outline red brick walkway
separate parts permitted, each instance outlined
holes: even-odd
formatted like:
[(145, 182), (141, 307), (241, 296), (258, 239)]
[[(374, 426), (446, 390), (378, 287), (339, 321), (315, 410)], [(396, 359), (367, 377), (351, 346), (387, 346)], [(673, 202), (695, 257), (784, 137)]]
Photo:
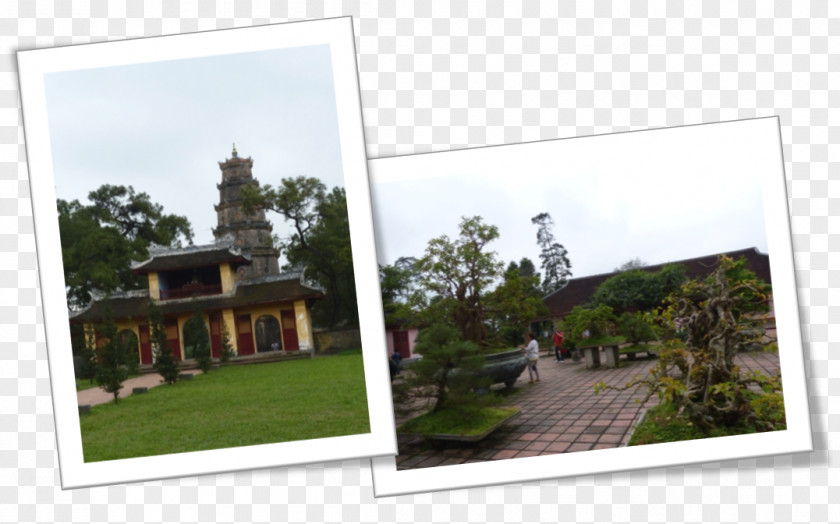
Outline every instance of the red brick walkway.
[[(406, 469), (563, 453), (617, 447), (626, 444), (634, 423), (645, 406), (635, 401), (643, 393), (605, 391), (595, 396), (594, 385), (601, 381), (613, 386), (622, 386), (637, 376), (646, 374), (655, 363), (655, 359), (630, 361), (622, 360), (623, 368), (586, 370), (582, 362), (577, 364), (571, 362), (558, 363), (553, 356), (541, 358), (539, 363), (540, 383), (529, 384), (527, 371), (523, 372), (515, 386), (516, 392), (504, 403), (522, 408), (520, 415), (479, 443), (437, 443), (414, 437), (398, 437), (399, 455), (396, 459), (398, 469)], [(778, 355), (766, 353), (750, 353), (738, 356), (738, 362), (744, 369), (757, 369), (767, 373), (777, 373), (779, 368)], [(646, 405), (653, 406), (659, 402), (654, 397)]]

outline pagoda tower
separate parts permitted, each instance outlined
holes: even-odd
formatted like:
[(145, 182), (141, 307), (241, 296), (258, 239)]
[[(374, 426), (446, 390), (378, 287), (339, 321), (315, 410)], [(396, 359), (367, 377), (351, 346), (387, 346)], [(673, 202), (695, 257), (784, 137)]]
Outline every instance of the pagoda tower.
[(250, 255), (252, 262), (251, 266), (241, 266), (239, 270), (239, 278), (245, 280), (279, 273), (278, 250), (274, 248), (272, 241), (272, 225), (266, 220), (265, 211), (260, 208), (247, 215), (242, 209), (243, 199), (240, 191), (246, 184), (259, 188), (259, 183), (252, 174), (253, 159), (239, 157), (234, 143), (231, 158), (219, 163), (222, 174), (222, 181), (217, 185), (220, 195), (219, 203), (214, 206), (218, 219), (218, 227), (213, 229), (214, 237), (219, 240), (228, 235), (233, 236), (235, 246), (241, 249), (243, 253)]

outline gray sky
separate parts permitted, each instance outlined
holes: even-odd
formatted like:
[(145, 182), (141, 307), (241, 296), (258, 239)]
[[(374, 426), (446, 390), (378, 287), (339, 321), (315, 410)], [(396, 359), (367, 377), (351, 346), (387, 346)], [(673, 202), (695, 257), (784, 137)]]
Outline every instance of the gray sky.
[(382, 159), (370, 161), (379, 262), (389, 264), (401, 256), (422, 256), (429, 239), (442, 234), (456, 238), (461, 216), (481, 215), (487, 223), (499, 226), (500, 238), (489, 245), (505, 264), (528, 256), (539, 268), (539, 249), (536, 242), (537, 227), (529, 219), (541, 212), (549, 212), (555, 221), (554, 238), (567, 248), (575, 277), (609, 272), (627, 260), (638, 257), (649, 264), (653, 264), (751, 247), (767, 252), (761, 178), (769, 174), (784, 177), (780, 167), (760, 160), (779, 148), (774, 119), (759, 120), (612, 135)]
[[(329, 45), (322, 45), (47, 74), (45, 84), (57, 197), (87, 203), (87, 194), (103, 184), (132, 185), (136, 191), (149, 193), (152, 201), (163, 205), (165, 212), (187, 216), (193, 226), (196, 244), (210, 243), (217, 218), (213, 206), (220, 198), (215, 185), (222, 180), (218, 162), (230, 157), (233, 141), (240, 156), (254, 158), (253, 175), (263, 184), (277, 185), (281, 178), (303, 175), (321, 179), (328, 187), (344, 186), (330, 51)], [(289, 228), (278, 215), (269, 213), (276, 234), (285, 235)]]

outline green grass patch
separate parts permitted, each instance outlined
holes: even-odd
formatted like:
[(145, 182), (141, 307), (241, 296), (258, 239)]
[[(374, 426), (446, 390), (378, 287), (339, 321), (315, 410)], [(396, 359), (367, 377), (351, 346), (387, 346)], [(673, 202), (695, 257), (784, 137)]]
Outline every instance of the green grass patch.
[(195, 377), (189, 381), (155, 387), (143, 395), (132, 395), (118, 402), (94, 406), (90, 414), (83, 415), (80, 420), (85, 461), (89, 462), (330, 437), (369, 433), (370, 427), (361, 351), (328, 357), (251, 365), (228, 366)]
[(459, 410), (442, 410), (436, 413), (427, 413), (412, 419), (400, 426), (399, 432), (423, 435), (437, 435), (441, 434), (465, 436), (473, 436), (482, 434), (496, 424), (518, 412), (520, 408), (504, 408), (487, 407), (466, 412)]
[(706, 432), (696, 427), (683, 415), (679, 415), (674, 404), (664, 402), (648, 410), (645, 419), (634, 431), (628, 443), (629, 446), (689, 440), (756, 433), (762, 431), (754, 426), (742, 425), (731, 427), (724, 427), (714, 428)]
[(618, 345), (626, 342), (626, 337), (618, 335), (620, 336), (611, 336), (595, 337), (582, 340), (578, 345), (579, 348), (598, 346), (609, 346)]
[(76, 378), (75, 381), (76, 387), (76, 391), (86, 390), (91, 388), (98, 387), (95, 380), (91, 381), (88, 379), (80, 379)]

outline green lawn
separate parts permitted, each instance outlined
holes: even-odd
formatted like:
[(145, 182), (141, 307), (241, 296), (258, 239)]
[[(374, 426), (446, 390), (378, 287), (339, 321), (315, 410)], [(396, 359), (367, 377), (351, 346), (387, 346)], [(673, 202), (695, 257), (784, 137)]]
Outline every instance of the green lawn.
[(75, 379), (76, 387), (76, 391), (79, 391), (95, 387), (98, 387), (95, 381), (91, 382), (90, 380), (86, 379), (79, 379)]
[(128, 396), (117, 404), (111, 403), (93, 407), (91, 413), (80, 416), (85, 461), (89, 462), (270, 443), (369, 433), (370, 429), (361, 350), (328, 357), (262, 364), (223, 367), (189, 381), (155, 387), (145, 394)]
[(670, 403), (664, 402), (649, 410), (643, 422), (636, 428), (627, 445), (632, 446), (668, 442), (672, 442), (726, 436), (757, 433), (763, 431), (752, 425), (741, 425), (734, 427), (718, 427), (705, 432), (691, 424), (686, 416), (677, 414), (677, 409)]
[(408, 421), (399, 428), (400, 432), (426, 435), (445, 434), (467, 436), (479, 435), (494, 425), (519, 411), (519, 408), (503, 408), (485, 407), (466, 413), (456, 411), (442, 410), (436, 413), (426, 413)]

